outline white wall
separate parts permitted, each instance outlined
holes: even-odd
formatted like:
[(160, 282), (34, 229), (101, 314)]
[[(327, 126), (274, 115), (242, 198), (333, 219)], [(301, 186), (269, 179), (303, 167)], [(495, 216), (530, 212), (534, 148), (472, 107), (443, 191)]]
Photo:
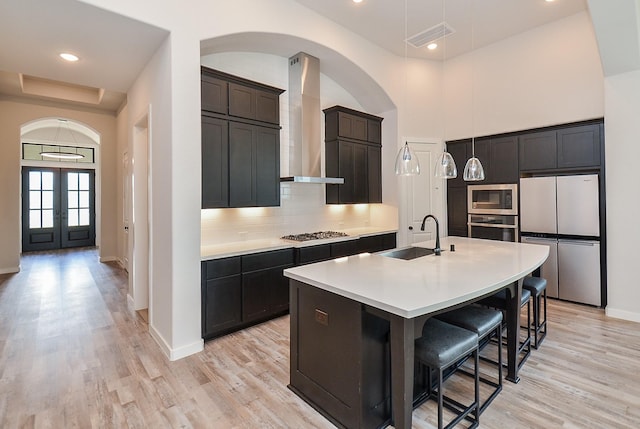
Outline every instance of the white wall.
[(127, 253), (127, 249), (128, 243), (126, 242), (124, 230), (124, 194), (125, 172), (123, 166), (123, 154), (128, 151), (129, 140), (128, 137), (128, 108), (125, 104), (117, 114), (116, 121), (117, 145), (115, 157), (116, 157), (116, 175), (114, 180), (117, 192), (115, 207), (115, 212), (111, 214), (115, 219), (116, 223), (117, 258), (121, 265), (128, 270), (129, 268), (125, 263), (124, 257)]
[(601, 117), (604, 117), (604, 80), (601, 68), (598, 49), (588, 13), (580, 13), (540, 27), (451, 60), (447, 62), (445, 78), (446, 118), (446, 138), (450, 140), (515, 131)]
[[(191, 103), (195, 99), (199, 100), (199, 59), (197, 46), (194, 53), (183, 47), (178, 49), (182, 54), (176, 52), (176, 45), (183, 43), (178, 32), (170, 35), (160, 47), (128, 93), (128, 124), (129, 154), (132, 154), (133, 126), (147, 114), (149, 118), (149, 148), (151, 184), (150, 195), (151, 204), (150, 253), (151, 274), (149, 320), (151, 333), (172, 360), (202, 350), (203, 344), (200, 335), (200, 314), (196, 309), (200, 309), (199, 277), (200, 230), (199, 226), (200, 190), (200, 136), (199, 103)], [(189, 61), (183, 55), (196, 62), (182, 70), (174, 70), (172, 60), (188, 65)]]
[(638, 249), (637, 244), (640, 240), (640, 224), (637, 218), (640, 208), (638, 197), (637, 162), (640, 158), (640, 122), (637, 117), (640, 110), (640, 70), (606, 78), (605, 83), (605, 142), (607, 201), (607, 233), (608, 297), (607, 315), (640, 322), (640, 291), (637, 280)]

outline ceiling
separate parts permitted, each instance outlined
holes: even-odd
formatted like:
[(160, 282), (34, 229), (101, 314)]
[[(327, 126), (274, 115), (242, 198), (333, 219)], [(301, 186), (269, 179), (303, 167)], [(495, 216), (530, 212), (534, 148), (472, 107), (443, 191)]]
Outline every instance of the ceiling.
[[(404, 56), (407, 47), (406, 55), (413, 57), (434, 60), (441, 60), (445, 54), (448, 59), (537, 27), (569, 16), (587, 9), (586, 0), (557, 0), (550, 2), (543, 0), (448, 0), (364, 0), (360, 3), (355, 3), (351, 0), (294, 0), (301, 4), (336, 22), (398, 56)], [(416, 49), (403, 42), (412, 36), (445, 21), (456, 31), (446, 37), (446, 44), (441, 43), (438, 49), (431, 51), (425, 48)]]
[[(52, 100), (105, 110), (115, 111), (126, 98), (126, 93), (164, 39), (169, 35), (168, 31), (74, 0), (22, 0), (18, 1), (0, 1), (0, 40), (6, 41), (0, 44), (0, 95)], [(404, 43), (404, 39), (444, 21), (457, 31), (446, 38), (446, 58), (450, 58), (497, 41), (587, 9), (586, 0), (486, 0), (394, 0), (363, 0), (359, 5), (349, 0), (293, 0), (350, 29), (364, 38), (400, 56), (407, 55), (414, 57), (436, 60), (443, 59), (443, 48), (431, 51), (409, 47)], [(98, 104), (24, 94), (20, 74), (79, 86), (105, 90)], [(82, 58), (76, 63), (65, 63), (57, 57), (61, 51), (70, 51)]]
[[(54, 100), (98, 109), (115, 111), (126, 97), (126, 93), (151, 57), (169, 33), (165, 30), (74, 0), (22, 0), (18, 1), (0, 1), (0, 41), (0, 93), (5, 95)], [(79, 85), (79, 88), (63, 85), (63, 91), (52, 90), (49, 96), (24, 94), (19, 73), (32, 77), (70, 84)], [(84, 91), (105, 89), (104, 94), (95, 101), (67, 101), (62, 94), (66, 91)], [(60, 52), (72, 52), (81, 58), (77, 63), (68, 63), (57, 57)]]

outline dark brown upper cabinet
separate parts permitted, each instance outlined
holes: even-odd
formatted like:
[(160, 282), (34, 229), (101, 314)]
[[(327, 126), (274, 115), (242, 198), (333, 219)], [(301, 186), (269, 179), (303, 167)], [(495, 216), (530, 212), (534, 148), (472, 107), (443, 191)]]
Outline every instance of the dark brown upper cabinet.
[(529, 170), (536, 170), (555, 169), (557, 165), (556, 158), (556, 131), (543, 131), (541, 132), (530, 133), (519, 136), (519, 168), (524, 171)]
[[(462, 141), (447, 142), (446, 146), (447, 150), (453, 158), (457, 168), (457, 177), (452, 179), (447, 179), (447, 215), (448, 235), (457, 236), (467, 236), (467, 184), (463, 179), (463, 173), (465, 164), (471, 155), (471, 140), (460, 140)], [(482, 152), (483, 148), (481, 144), (479, 147), (476, 139), (476, 156), (480, 155), (478, 149)]]
[[(519, 178), (518, 163), (518, 141), (516, 137), (501, 137), (499, 138), (483, 138), (475, 140), (475, 155), (482, 163), (485, 173), (485, 180), (479, 183), (493, 184), (510, 183), (517, 183)], [(464, 168), (464, 164), (458, 166), (460, 175), (462, 175)]]
[(329, 204), (382, 203), (381, 162), (381, 128), (382, 118), (339, 106), (335, 106), (324, 110), (325, 116), (325, 155), (326, 173), (328, 177), (344, 177), (345, 183), (341, 185), (328, 184), (326, 188), (326, 202)]
[(447, 179), (447, 187), (466, 187), (466, 183), (463, 179), (463, 173), (465, 164), (471, 155), (471, 144), (470, 140), (463, 141), (447, 142), (446, 146), (447, 150), (454, 160), (457, 170), (457, 177), (452, 179)]
[(555, 130), (524, 134), (519, 137), (520, 163), (520, 171), (566, 170), (590, 168), (599, 168), (601, 164), (602, 136), (603, 124), (585, 124), (587, 125), (569, 126)]
[(228, 121), (203, 115), (201, 119), (202, 147), (201, 145), (202, 177), (202, 208), (215, 207), (229, 207), (229, 182), (228, 157), (229, 153), (228, 134)]
[(557, 164), (558, 168), (596, 167), (601, 165), (601, 143), (602, 125), (595, 124), (568, 128), (557, 131)]
[(210, 75), (205, 72), (202, 72), (201, 79), (201, 110), (206, 111), (223, 114), (228, 114), (228, 82)]
[(235, 83), (229, 83), (229, 115), (241, 118), (250, 119), (268, 123), (279, 124), (279, 93), (262, 90)]
[(202, 68), (202, 208), (246, 207), (265, 206), (280, 206), (280, 149), (279, 96), (282, 90), (204, 67)]

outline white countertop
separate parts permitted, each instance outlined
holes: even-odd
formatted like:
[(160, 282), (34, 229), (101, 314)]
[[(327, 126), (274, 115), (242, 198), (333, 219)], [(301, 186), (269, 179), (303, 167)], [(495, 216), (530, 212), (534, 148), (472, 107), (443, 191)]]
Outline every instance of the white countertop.
[(364, 236), (398, 232), (394, 229), (371, 227), (363, 227), (357, 228), (339, 230), (349, 235), (346, 237), (340, 237), (328, 239), (316, 240), (312, 240), (301, 242), (276, 238), (253, 240), (240, 241), (206, 246), (201, 246), (201, 261), (246, 254), (257, 252), (283, 249), (288, 248), (295, 248), (325, 244), (357, 239)]
[[(285, 276), (406, 318), (412, 318), (480, 297), (516, 281), (539, 267), (548, 258), (549, 250), (547, 246), (457, 237), (446, 237), (441, 240), (442, 256), (431, 255), (410, 260), (403, 260), (368, 253), (286, 269)], [(420, 247), (433, 247), (433, 241), (413, 244)], [(450, 244), (455, 244), (455, 252), (450, 251)]]

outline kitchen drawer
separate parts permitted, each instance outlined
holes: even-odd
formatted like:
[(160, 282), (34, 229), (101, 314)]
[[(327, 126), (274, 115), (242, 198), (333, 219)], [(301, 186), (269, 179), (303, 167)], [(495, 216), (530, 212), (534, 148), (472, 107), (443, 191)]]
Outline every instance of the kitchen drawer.
[(328, 243), (324, 245), (319, 245), (313, 246), (303, 247), (296, 249), (296, 264), (301, 265), (331, 259), (331, 247)]
[(384, 234), (362, 237), (357, 241), (359, 241), (358, 248), (359, 252), (367, 252), (372, 253), (381, 251), (391, 249), (396, 247), (396, 233), (390, 233)]
[(242, 256), (242, 271), (247, 272), (270, 268), (284, 265), (293, 264), (294, 260), (294, 251), (293, 247), (288, 249), (278, 250), (253, 254)]
[(239, 257), (234, 257), (211, 260), (203, 262), (203, 273), (207, 273), (205, 279), (213, 279), (241, 273), (241, 258)]
[(349, 240), (331, 244), (331, 257), (334, 258), (342, 257), (352, 255), (359, 253), (359, 240)]

